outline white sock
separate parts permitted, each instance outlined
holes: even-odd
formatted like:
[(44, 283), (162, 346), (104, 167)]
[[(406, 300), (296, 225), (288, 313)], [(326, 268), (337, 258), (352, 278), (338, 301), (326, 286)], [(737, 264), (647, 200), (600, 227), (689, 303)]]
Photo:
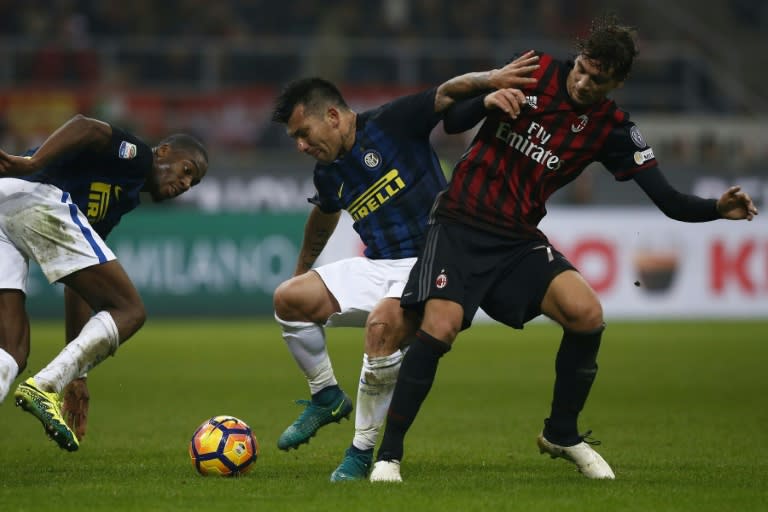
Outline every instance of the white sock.
[(376, 445), (379, 431), (384, 423), (388, 408), (390, 404), (403, 356), (402, 351), (399, 350), (388, 356), (370, 358), (364, 353), (363, 364), (358, 389), (355, 422), (355, 432), (353, 444), (356, 448), (363, 450), (371, 449)]
[(300, 368), (307, 378), (311, 394), (315, 394), (326, 387), (337, 384), (326, 346), (324, 330), (322, 326), (309, 322), (294, 322), (284, 321), (275, 315), (282, 328), (282, 336), (289, 350)]
[(17, 377), (19, 368), (17, 363), (13, 357), (6, 351), (0, 347), (0, 403), (2, 403), (10, 389), (11, 385), (16, 377)]
[(105, 311), (101, 311), (92, 317), (85, 325), (77, 337), (69, 343), (65, 347), (47, 366), (33, 377), (42, 390), (59, 392), (70, 382), (96, 366), (108, 356), (114, 354), (119, 345), (119, 335), (117, 327), (111, 315)]

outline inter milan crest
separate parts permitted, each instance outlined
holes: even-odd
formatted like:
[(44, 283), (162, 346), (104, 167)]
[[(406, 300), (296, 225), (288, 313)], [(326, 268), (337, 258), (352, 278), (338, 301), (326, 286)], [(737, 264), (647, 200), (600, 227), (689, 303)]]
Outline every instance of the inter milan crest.
[(365, 166), (372, 170), (376, 170), (380, 167), (382, 160), (380, 155), (377, 151), (373, 150), (367, 150), (363, 155), (362, 160)]

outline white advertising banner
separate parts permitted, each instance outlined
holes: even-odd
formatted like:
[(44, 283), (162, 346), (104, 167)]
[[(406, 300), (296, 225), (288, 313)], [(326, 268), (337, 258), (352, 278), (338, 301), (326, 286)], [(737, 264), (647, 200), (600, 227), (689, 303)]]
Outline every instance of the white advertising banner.
[(551, 211), (540, 226), (550, 239), (582, 273), (599, 295), (607, 318), (663, 317), (667, 318), (768, 317), (768, 230), (760, 216), (751, 222), (721, 220), (703, 223), (684, 223), (671, 220), (655, 209), (569, 209)]
[[(607, 319), (680, 318), (768, 318), (768, 231), (765, 220), (759, 216), (752, 222), (721, 220), (703, 223), (684, 223), (671, 220), (655, 209), (599, 208), (551, 208), (540, 226), (552, 244), (567, 256), (600, 296)], [(362, 254), (362, 245), (351, 227), (351, 220), (345, 215), (319, 263)]]

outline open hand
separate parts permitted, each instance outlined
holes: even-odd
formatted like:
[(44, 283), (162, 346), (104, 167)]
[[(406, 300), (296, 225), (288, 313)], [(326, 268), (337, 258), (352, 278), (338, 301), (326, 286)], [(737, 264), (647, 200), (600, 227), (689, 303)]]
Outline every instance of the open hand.
[(75, 379), (64, 388), (63, 393), (62, 413), (67, 424), (75, 433), (80, 441), (85, 436), (87, 428), (87, 423), (90, 397), (85, 377)]
[(726, 191), (717, 202), (717, 210), (724, 219), (737, 220), (745, 219), (751, 221), (758, 211), (749, 195), (745, 192), (741, 191), (741, 187), (733, 186)]
[(537, 79), (530, 76), (532, 72), (539, 68), (539, 58), (532, 49), (502, 68), (491, 71), (490, 83), (495, 89), (516, 88), (532, 85), (537, 83)]

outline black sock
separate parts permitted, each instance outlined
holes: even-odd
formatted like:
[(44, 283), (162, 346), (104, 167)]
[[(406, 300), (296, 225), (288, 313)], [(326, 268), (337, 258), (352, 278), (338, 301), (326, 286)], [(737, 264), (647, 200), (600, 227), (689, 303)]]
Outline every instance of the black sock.
[(556, 376), (550, 417), (545, 422), (544, 436), (552, 442), (564, 446), (570, 446), (580, 442), (577, 423), (578, 416), (585, 404), (598, 369), (596, 360), (599, 349), (604, 326), (592, 331), (580, 333), (565, 331), (556, 359)]
[(420, 407), (430, 390), (435, 377), (439, 360), (444, 354), (450, 350), (450, 345), (435, 338), (420, 329), (416, 334), (416, 338), (404, 356), (387, 417), (383, 440), (378, 452), (377, 460), (402, 460), (404, 438)]

